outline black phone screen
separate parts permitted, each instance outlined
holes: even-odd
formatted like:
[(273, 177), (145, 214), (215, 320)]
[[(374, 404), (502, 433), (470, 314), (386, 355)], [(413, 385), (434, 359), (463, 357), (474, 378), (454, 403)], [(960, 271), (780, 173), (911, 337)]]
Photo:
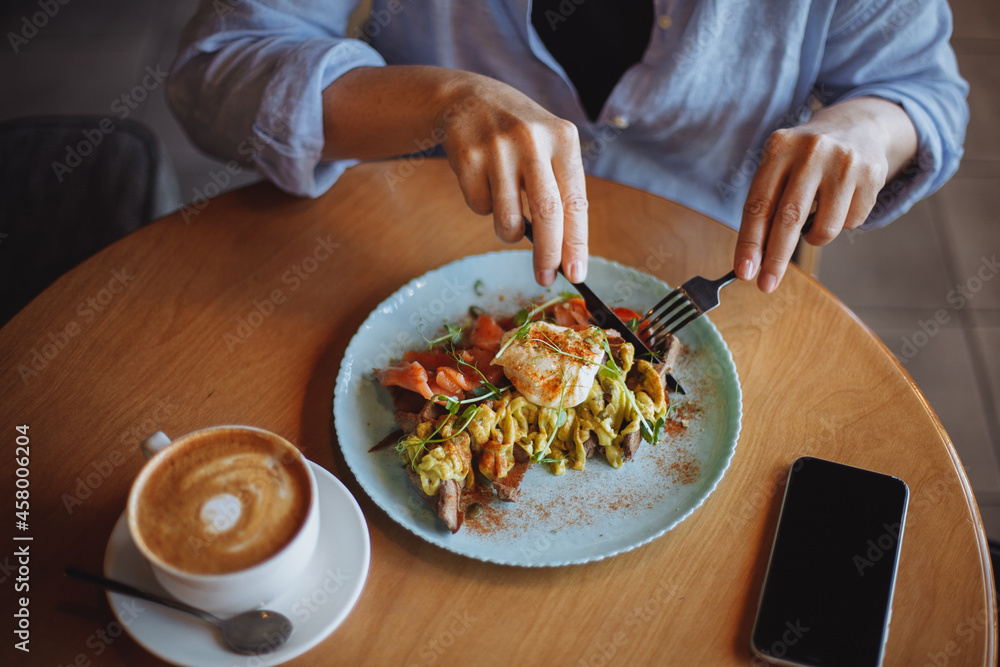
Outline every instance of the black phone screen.
[(879, 473), (811, 457), (801, 457), (791, 467), (752, 638), (753, 651), (775, 662), (829, 667), (867, 667), (881, 664), (909, 489), (900, 479)]

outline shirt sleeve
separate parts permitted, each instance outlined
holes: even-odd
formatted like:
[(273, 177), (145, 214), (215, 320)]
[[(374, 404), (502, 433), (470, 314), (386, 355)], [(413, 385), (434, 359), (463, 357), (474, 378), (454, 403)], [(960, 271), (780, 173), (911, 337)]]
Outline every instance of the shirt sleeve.
[(869, 228), (884, 226), (907, 211), (913, 204), (937, 190), (956, 172), (963, 153), (963, 144), (969, 113), (967, 102), (968, 84), (959, 74), (954, 53), (949, 43), (952, 27), (951, 12), (945, 0), (895, 3), (887, 0), (876, 0), (872, 2), (840, 3), (829, 33), (817, 87), (829, 102), (867, 96), (882, 98), (900, 105), (912, 121), (918, 137), (918, 158), (905, 168), (902, 174), (883, 188), (864, 227)]
[(355, 160), (322, 161), (323, 135), (322, 91), (344, 73), (359, 66), (384, 66), (384, 59), (365, 42), (346, 36), (348, 20), (356, 2), (324, 0), (203, 0), (184, 32), (166, 89), (169, 104), (194, 143), (215, 157), (250, 164), (284, 190), (297, 195), (316, 197), (326, 191)]

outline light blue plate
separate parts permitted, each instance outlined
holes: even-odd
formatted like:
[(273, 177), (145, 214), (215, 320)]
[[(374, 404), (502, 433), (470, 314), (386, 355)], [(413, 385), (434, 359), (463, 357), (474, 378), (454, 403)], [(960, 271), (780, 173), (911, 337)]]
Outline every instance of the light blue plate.
[[(539, 465), (526, 472), (518, 503), (494, 502), (477, 520), (468, 520), (457, 534), (451, 534), (417, 495), (391, 446), (372, 454), (369, 450), (396, 428), (390, 394), (372, 377), (372, 369), (390, 364), (407, 350), (425, 347), (421, 331), (429, 337), (440, 331), (443, 321), (462, 322), (472, 304), (491, 312), (513, 314), (528, 300), (546, 293), (533, 280), (530, 251), (505, 251), (464, 258), (429, 272), (403, 286), (370, 314), (348, 346), (337, 379), (333, 409), (337, 435), (347, 463), (368, 495), (399, 524), (426, 540), (445, 549), (483, 561), (520, 566), (560, 566), (595, 561), (634, 549), (666, 533), (697, 509), (720, 483), (734, 453), (741, 424), (741, 391), (733, 359), (721, 335), (707, 317), (699, 318), (679, 334), (686, 350), (674, 374), (688, 393), (671, 399), (690, 402), (688, 426), (655, 447), (643, 442), (634, 460), (615, 471), (601, 456), (588, 460), (584, 471), (569, 470), (558, 478)], [(666, 294), (669, 286), (646, 273), (592, 256), (586, 282), (609, 303), (644, 312)], [(561, 278), (552, 291), (570, 288)]]

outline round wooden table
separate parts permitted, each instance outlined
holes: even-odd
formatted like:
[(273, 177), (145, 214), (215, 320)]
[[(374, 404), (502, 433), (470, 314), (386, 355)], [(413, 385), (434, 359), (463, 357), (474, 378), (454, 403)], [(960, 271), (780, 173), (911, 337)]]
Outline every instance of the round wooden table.
[[(265, 183), (229, 193), (153, 223), (110, 247), (64, 276), (0, 330), (0, 431), (8, 453), (0, 463), (4, 505), (13, 514), (18, 475), (30, 479), (30, 506), (23, 518), (9, 514), (2, 562), (4, 653), (37, 665), (121, 665), (162, 664), (120, 630), (101, 591), (65, 579), (61, 568), (70, 564), (100, 572), (110, 533), (123, 509), (130, 484), (143, 462), (137, 443), (155, 429), (177, 435), (215, 424), (247, 423), (278, 432), (343, 481), (361, 504), (371, 534), (371, 569), (362, 597), (346, 621), (320, 645), (293, 661), (294, 665), (601, 665), (608, 664), (745, 665), (751, 662), (749, 639), (789, 463), (806, 453), (896, 475), (911, 489), (885, 665), (995, 665), (997, 632), (995, 592), (985, 536), (968, 480), (945, 431), (908, 375), (876, 337), (820, 285), (793, 267), (776, 293), (768, 297), (747, 284), (732, 285), (711, 317), (733, 352), (744, 396), (742, 433), (731, 466), (718, 488), (684, 523), (644, 547), (598, 563), (558, 568), (505, 567), (465, 558), (426, 543), (393, 522), (366, 496), (342, 461), (330, 411), (337, 371), (348, 342), (368, 313), (399, 286), (421, 273), (459, 257), (502, 248), (488, 219), (469, 213), (446, 163), (430, 160), (363, 164), (348, 171), (328, 194), (316, 200), (296, 199)], [(688, 277), (721, 275), (730, 268), (735, 232), (681, 206), (626, 187), (591, 178), (591, 252), (678, 284)], [(24, 430), (30, 443), (29, 462), (14, 455)], [(13, 648), (27, 624), (30, 653)], [(28, 623), (13, 616), (27, 608)]]

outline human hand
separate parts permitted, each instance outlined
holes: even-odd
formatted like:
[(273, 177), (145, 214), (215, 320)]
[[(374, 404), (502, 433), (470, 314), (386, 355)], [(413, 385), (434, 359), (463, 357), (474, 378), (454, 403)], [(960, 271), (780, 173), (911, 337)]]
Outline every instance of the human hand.
[[(553, 115), (514, 88), (488, 77), (463, 72), (455, 74), (456, 81), (435, 121), (435, 129), (440, 131), (441, 141), (469, 207), (480, 215), (493, 214), (495, 232), (502, 241), (513, 244), (523, 237), (522, 213), (528, 214), (534, 226), (534, 269), (537, 282), (544, 286), (552, 285), (559, 265), (570, 282), (581, 282), (586, 276), (588, 252), (587, 231), (587, 197), (578, 132), (574, 124)], [(522, 188), (528, 211), (522, 211)]]
[(801, 126), (775, 131), (766, 142), (760, 165), (751, 184), (745, 206), (734, 258), (734, 267), (740, 279), (751, 280), (756, 275), (758, 288), (771, 293), (781, 281), (814, 202), (816, 207), (813, 223), (803, 236), (807, 243), (819, 246), (830, 242), (844, 229), (853, 229), (864, 223), (875, 204), (878, 194), (890, 176), (898, 173), (916, 154), (916, 133), (906, 113), (896, 104), (875, 98), (857, 98), (819, 110), (812, 119)]

